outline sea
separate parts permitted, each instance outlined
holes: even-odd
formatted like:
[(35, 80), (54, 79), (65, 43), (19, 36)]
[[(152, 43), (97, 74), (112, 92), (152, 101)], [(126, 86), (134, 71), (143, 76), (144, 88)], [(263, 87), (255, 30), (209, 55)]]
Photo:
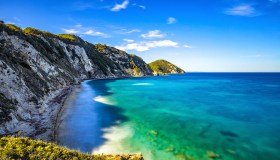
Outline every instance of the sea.
[(180, 75), (158, 76), (104, 80), (89, 80), (82, 82), (80, 88), (75, 97), (66, 109), (58, 131), (58, 140), (61, 145), (87, 153), (107, 154), (140, 153), (144, 156), (145, 160), (207, 160), (211, 159), (234, 160), (280, 160), (280, 73), (188, 73)]

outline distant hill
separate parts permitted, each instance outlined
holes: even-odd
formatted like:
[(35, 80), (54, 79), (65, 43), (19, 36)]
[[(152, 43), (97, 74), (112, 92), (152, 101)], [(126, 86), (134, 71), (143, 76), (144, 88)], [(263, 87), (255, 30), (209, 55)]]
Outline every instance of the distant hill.
[(153, 71), (153, 74), (156, 75), (174, 74), (184, 74), (185, 72), (184, 70), (169, 62), (165, 60), (161, 59), (162, 60), (157, 60), (151, 63), (149, 63), (149, 65)]

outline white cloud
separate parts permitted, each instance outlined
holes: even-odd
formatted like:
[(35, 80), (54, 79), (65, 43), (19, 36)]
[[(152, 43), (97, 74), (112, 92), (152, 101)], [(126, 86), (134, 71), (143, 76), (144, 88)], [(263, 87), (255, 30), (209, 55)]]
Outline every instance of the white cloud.
[(169, 17), (167, 20), (167, 24), (172, 24), (176, 23), (177, 20), (173, 17)]
[(143, 9), (146, 9), (146, 6), (142, 5), (139, 5), (137, 6)]
[(139, 5), (136, 3), (131, 4), (134, 6), (137, 6), (143, 9), (146, 9), (146, 6), (142, 5)]
[(122, 33), (123, 34), (129, 34), (138, 32), (142, 32), (138, 29), (136, 29), (128, 30), (124, 29)]
[(79, 31), (75, 29), (63, 29), (65, 28), (62, 29), (65, 33), (70, 34), (75, 34), (79, 33)]
[(107, 35), (101, 32), (95, 31), (91, 29), (83, 33), (83, 34), (92, 36), (96, 36), (107, 37)]
[(162, 38), (166, 35), (160, 33), (160, 30), (152, 30), (154, 31), (149, 31), (149, 32), (145, 34), (141, 34), (141, 37), (146, 38)]
[(124, 51), (131, 50), (135, 50), (141, 52), (147, 51), (151, 49), (151, 48), (168, 47), (178, 47), (178, 43), (170, 40), (162, 40), (160, 41), (144, 41), (137, 43), (132, 43), (124, 45), (118, 46), (114, 46), (117, 48), (121, 50), (126, 50)]
[(225, 14), (229, 15), (238, 16), (246, 16), (251, 17), (259, 15), (256, 11), (254, 7), (251, 5), (247, 4), (244, 4), (240, 5), (230, 8), (225, 11)]
[(273, 3), (276, 3), (280, 2), (280, 0), (268, 0)]
[(116, 11), (114, 12), (119, 11), (122, 9), (126, 9), (129, 3), (129, 2), (130, 1), (126, 0), (125, 1), (124, 0), (122, 4), (116, 4), (112, 9), (111, 7), (111, 11)]
[(193, 48), (193, 47), (186, 44), (182, 46), (185, 48), (191, 48), (189, 49)]
[(17, 17), (13, 17), (13, 19), (19, 22), (22, 20)]
[(74, 26), (78, 28), (82, 27), (82, 25), (81, 24), (77, 24), (77, 25)]
[(63, 31), (68, 34), (76, 34), (80, 36), (86, 35), (89, 36), (97, 36), (105, 38), (106, 38), (110, 37), (106, 34), (102, 32), (94, 30), (94, 29), (91, 28), (93, 27), (83, 27), (83, 25), (79, 24), (78, 25), (74, 25), (74, 26), (68, 29), (66, 29), (62, 28)]
[(134, 40), (128, 39), (123, 39), (124, 41), (130, 43), (134, 42)]
[(14, 24), (15, 25), (17, 23), (10, 21), (5, 21), (5, 24)]

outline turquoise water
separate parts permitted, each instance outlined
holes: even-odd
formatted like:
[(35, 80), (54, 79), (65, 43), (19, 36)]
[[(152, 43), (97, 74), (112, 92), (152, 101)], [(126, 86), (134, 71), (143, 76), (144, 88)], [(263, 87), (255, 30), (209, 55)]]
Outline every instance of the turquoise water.
[(219, 159), (230, 160), (234, 159), (255, 160), (275, 160), (280, 159), (280, 74), (272, 73), (191, 73), (183, 75), (175, 75), (159, 77), (151, 77), (111, 80), (104, 80), (86, 81), (82, 84), (81, 89), (69, 110), (59, 130), (59, 139), (61, 144), (71, 148), (91, 153), (137, 153), (141, 152), (146, 159), (164, 160), (183, 159)]

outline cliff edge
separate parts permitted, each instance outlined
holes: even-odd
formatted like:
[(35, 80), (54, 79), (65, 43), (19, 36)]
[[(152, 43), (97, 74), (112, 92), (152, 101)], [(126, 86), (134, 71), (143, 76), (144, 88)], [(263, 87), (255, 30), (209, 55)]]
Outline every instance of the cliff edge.
[(43, 140), (52, 141), (52, 131), (56, 113), (59, 111), (61, 104), (65, 99), (70, 91), (69, 86), (80, 83), (84, 79), (110, 78), (152, 75), (152, 70), (141, 58), (109, 46), (89, 43), (74, 35), (68, 34), (54, 34), (29, 27), (23, 30), (15, 25), (9, 24), (4, 24), (1, 20), (0, 25), (0, 120), (0, 135), (11, 134), (21, 131), (21, 135)]

